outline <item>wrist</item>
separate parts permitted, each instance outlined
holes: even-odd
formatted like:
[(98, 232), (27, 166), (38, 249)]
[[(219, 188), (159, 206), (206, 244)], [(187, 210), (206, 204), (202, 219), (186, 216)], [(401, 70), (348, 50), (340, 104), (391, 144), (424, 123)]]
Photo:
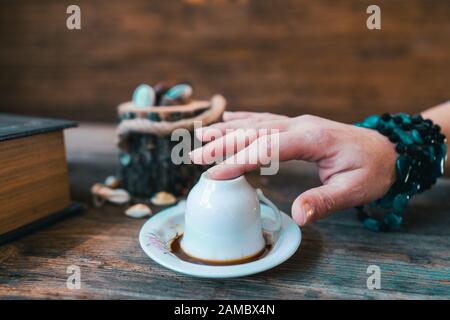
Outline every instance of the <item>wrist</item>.
[(402, 221), (404, 211), (410, 198), (414, 195), (430, 188), (443, 173), (444, 164), (446, 153), (445, 136), (441, 134), (439, 126), (434, 124), (431, 120), (425, 120), (419, 115), (409, 116), (405, 114), (391, 115), (386, 113), (381, 116), (372, 116), (355, 125), (376, 130), (388, 138), (391, 142), (396, 144), (395, 149), (398, 155), (395, 165), (396, 176), (395, 181), (387, 193), (380, 199), (370, 204), (368, 208), (381, 207), (385, 211), (381, 219), (372, 218), (363, 207), (359, 207), (360, 216), (367, 228), (374, 230), (398, 229)]

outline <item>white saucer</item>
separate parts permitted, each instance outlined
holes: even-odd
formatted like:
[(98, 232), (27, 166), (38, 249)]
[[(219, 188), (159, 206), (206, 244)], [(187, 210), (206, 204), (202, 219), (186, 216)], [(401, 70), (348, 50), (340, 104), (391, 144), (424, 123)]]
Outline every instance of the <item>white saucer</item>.
[[(141, 229), (139, 239), (141, 247), (150, 258), (167, 268), (185, 274), (198, 277), (209, 278), (226, 278), (246, 276), (264, 271), (272, 268), (282, 263), (291, 257), (295, 253), (299, 246), (301, 241), (301, 233), (300, 229), (288, 215), (282, 212), (282, 227), (279, 236), (271, 250), (268, 254), (259, 260), (243, 264), (228, 266), (213, 266), (194, 264), (181, 260), (169, 251), (170, 241), (178, 234), (182, 234), (184, 230), (184, 216), (185, 200), (177, 205), (164, 210), (158, 213), (147, 221)], [(263, 218), (270, 218), (271, 214), (271, 208), (261, 203), (261, 213)]]

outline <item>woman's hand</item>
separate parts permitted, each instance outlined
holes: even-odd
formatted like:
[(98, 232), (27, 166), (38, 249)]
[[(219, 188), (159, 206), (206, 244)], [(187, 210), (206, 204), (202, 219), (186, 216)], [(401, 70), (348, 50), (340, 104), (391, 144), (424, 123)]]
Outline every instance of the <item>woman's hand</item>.
[[(231, 179), (259, 167), (261, 162), (254, 164), (250, 161), (240, 165), (235, 161), (237, 156), (260, 154), (258, 149), (265, 148), (272, 150), (279, 150), (279, 160), (284, 161), (297, 159), (317, 163), (319, 170), (319, 175), (323, 185), (309, 190), (297, 197), (292, 206), (292, 217), (300, 225), (322, 218), (338, 210), (352, 207), (370, 202), (383, 196), (395, 181), (395, 163), (397, 156), (394, 146), (388, 139), (376, 131), (332, 121), (318, 117), (307, 115), (291, 118), (279, 115), (261, 113), (237, 112), (233, 113), (227, 112), (224, 116), (224, 122), (196, 130), (196, 136), (203, 141), (212, 141), (202, 147), (195, 150), (190, 155), (193, 162), (199, 164), (205, 164), (209, 162), (208, 156), (215, 151), (214, 158), (224, 157), (226, 150), (233, 146), (234, 154), (208, 171), (211, 177), (217, 179)], [(245, 137), (248, 143), (240, 146), (236, 144), (236, 136), (245, 134), (245, 130), (229, 133), (230, 129), (268, 129), (269, 136), (263, 134)], [(279, 129), (279, 139), (270, 136), (270, 129)], [(210, 140), (217, 132), (218, 128), (224, 136), (213, 141)]]

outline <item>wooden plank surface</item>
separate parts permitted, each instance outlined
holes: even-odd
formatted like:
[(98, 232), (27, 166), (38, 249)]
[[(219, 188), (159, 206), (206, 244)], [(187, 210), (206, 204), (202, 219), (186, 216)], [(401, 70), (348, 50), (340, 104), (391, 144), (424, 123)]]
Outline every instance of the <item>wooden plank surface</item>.
[[(376, 234), (363, 229), (352, 210), (341, 212), (327, 219), (303, 228), (303, 240), (300, 248), (292, 258), (272, 270), (244, 278), (221, 280), (199, 279), (178, 274), (158, 265), (147, 257), (139, 247), (138, 233), (145, 220), (134, 220), (125, 216), (121, 207), (108, 206), (100, 209), (90, 208), (82, 214), (65, 220), (14, 242), (0, 247), (0, 298), (92, 298), (149, 299), (190, 298), (256, 299), (274, 298), (278, 299), (351, 298), (450, 299), (450, 240), (448, 236), (450, 224), (450, 203), (446, 200), (450, 191), (450, 182), (443, 180), (432, 190), (415, 198), (407, 212), (404, 228), (398, 232)], [(70, 175), (73, 197), (78, 200), (89, 201), (89, 185), (114, 172), (117, 152), (114, 146), (114, 131), (112, 127), (81, 124), (81, 128), (66, 131)], [(262, 187), (266, 194), (285, 212), (290, 212), (290, 202), (301, 192), (319, 183), (313, 166), (295, 162), (286, 164), (277, 176), (260, 178), (254, 175), (249, 177), (253, 185)], [(81, 290), (66, 289), (66, 267), (77, 264), (81, 269)], [(381, 290), (368, 290), (366, 268), (373, 263), (381, 268)]]
[(130, 99), (133, 88), (143, 82), (154, 83), (159, 80), (189, 80), (194, 84), (197, 98), (205, 98), (214, 93), (222, 93), (228, 98), (231, 110), (243, 109), (286, 113), (290, 115), (309, 113), (344, 121), (356, 121), (372, 113), (387, 111), (417, 112), (448, 99), (448, 75), (450, 68), (450, 2), (446, 0), (377, 0), (382, 12), (382, 31), (369, 31), (366, 27), (366, 8), (374, 2), (367, 0), (237, 0), (189, 0), (179, 1), (116, 0), (104, 1), (80, 0), (76, 2), (81, 8), (82, 28), (79, 32), (66, 29), (66, 10), (68, 3), (55, 0), (26, 0), (16, 1), (0, 0), (0, 43), (0, 89), (2, 96), (0, 108), (8, 111), (39, 115), (48, 115), (88, 121), (112, 121), (116, 119), (115, 106)]

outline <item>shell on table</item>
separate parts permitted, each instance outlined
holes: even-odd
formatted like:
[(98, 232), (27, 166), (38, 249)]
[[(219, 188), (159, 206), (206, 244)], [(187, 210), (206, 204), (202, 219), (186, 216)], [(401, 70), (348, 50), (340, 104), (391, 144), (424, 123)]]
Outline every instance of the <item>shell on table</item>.
[(136, 205), (129, 207), (125, 212), (126, 215), (133, 218), (143, 218), (152, 215), (152, 211), (147, 205), (143, 204), (136, 204)]
[(120, 181), (114, 176), (108, 176), (105, 180), (104, 185), (109, 188), (114, 189), (118, 188), (120, 185)]
[(93, 195), (94, 199), (94, 203), (96, 206), (100, 206), (106, 201), (117, 204), (124, 204), (130, 202), (130, 194), (126, 190), (122, 189), (113, 189), (106, 186), (100, 183), (97, 183), (92, 186), (91, 191)]
[(170, 193), (164, 191), (160, 191), (162, 192), (159, 192), (151, 198), (151, 203), (157, 206), (164, 206), (173, 204), (177, 202), (177, 198), (173, 195)]

